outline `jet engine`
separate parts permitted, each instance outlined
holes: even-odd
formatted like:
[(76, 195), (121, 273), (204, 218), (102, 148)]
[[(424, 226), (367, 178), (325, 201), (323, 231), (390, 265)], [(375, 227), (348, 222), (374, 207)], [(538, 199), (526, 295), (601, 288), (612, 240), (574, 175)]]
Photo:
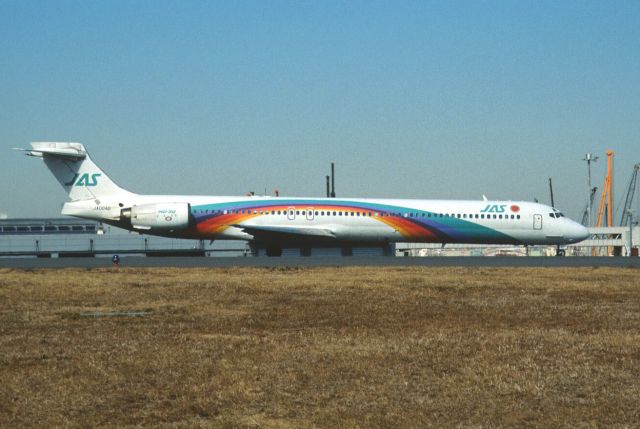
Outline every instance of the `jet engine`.
[(188, 203), (163, 203), (159, 204), (149, 204), (134, 206), (130, 208), (121, 210), (121, 219), (129, 219), (133, 227), (137, 229), (177, 230), (189, 227), (189, 218), (190, 208)]

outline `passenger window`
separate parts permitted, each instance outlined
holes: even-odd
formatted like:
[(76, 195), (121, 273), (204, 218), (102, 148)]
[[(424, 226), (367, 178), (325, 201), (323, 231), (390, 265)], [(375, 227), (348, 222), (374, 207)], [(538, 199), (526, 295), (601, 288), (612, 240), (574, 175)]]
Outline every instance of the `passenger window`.
[(520, 215), (518, 213), (517, 218), (518, 219), (520, 219)]
[(296, 211), (296, 215), (300, 215), (300, 211)]

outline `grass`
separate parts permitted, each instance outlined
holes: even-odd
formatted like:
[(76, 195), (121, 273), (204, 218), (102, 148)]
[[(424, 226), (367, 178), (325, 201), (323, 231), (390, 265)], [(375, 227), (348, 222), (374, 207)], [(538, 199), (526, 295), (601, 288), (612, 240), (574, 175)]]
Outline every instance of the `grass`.
[(0, 427), (234, 427), (238, 428), (503, 427), (634, 427), (640, 423), (640, 271), (628, 269), (384, 268), (224, 269), (186, 269), (0, 270)]

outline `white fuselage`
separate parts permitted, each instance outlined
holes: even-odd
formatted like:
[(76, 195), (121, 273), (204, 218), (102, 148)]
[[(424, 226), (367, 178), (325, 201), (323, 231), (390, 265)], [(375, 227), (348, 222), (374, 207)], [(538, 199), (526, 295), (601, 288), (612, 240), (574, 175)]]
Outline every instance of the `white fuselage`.
[(587, 230), (581, 225), (565, 217), (561, 213), (546, 205), (530, 202), (390, 199), (325, 198), (239, 197), (132, 195), (125, 198), (101, 200), (98, 205), (93, 201), (77, 201), (64, 204), (63, 214), (99, 220), (125, 227), (121, 221), (123, 207), (149, 206), (166, 207), (183, 204), (187, 205), (190, 218), (189, 228), (175, 228), (170, 225), (164, 226), (161, 219), (151, 227), (132, 225), (129, 229), (156, 235), (187, 238), (274, 241), (302, 239), (362, 242), (430, 242), (453, 243), (520, 244), (565, 244), (579, 242), (587, 237)]

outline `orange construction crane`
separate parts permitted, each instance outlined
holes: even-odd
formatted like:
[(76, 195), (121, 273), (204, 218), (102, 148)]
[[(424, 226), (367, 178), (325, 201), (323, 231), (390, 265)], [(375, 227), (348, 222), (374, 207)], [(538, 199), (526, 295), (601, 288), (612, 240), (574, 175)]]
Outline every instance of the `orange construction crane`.
[[(596, 220), (595, 227), (602, 227), (603, 219), (606, 209), (607, 225), (609, 227), (613, 226), (613, 193), (612, 189), (613, 175), (613, 157), (614, 153), (611, 149), (606, 152), (607, 156), (607, 173), (602, 191), (601, 197)], [(612, 254), (612, 248), (607, 246), (607, 253), (610, 257)], [(596, 248), (592, 248), (592, 256), (596, 256)]]
[(607, 220), (607, 226), (613, 226), (613, 193), (612, 189), (613, 175), (613, 157), (614, 153), (611, 149), (606, 152), (607, 156), (607, 173), (602, 192), (595, 225), (597, 227), (601, 227), (605, 210), (606, 208)]

